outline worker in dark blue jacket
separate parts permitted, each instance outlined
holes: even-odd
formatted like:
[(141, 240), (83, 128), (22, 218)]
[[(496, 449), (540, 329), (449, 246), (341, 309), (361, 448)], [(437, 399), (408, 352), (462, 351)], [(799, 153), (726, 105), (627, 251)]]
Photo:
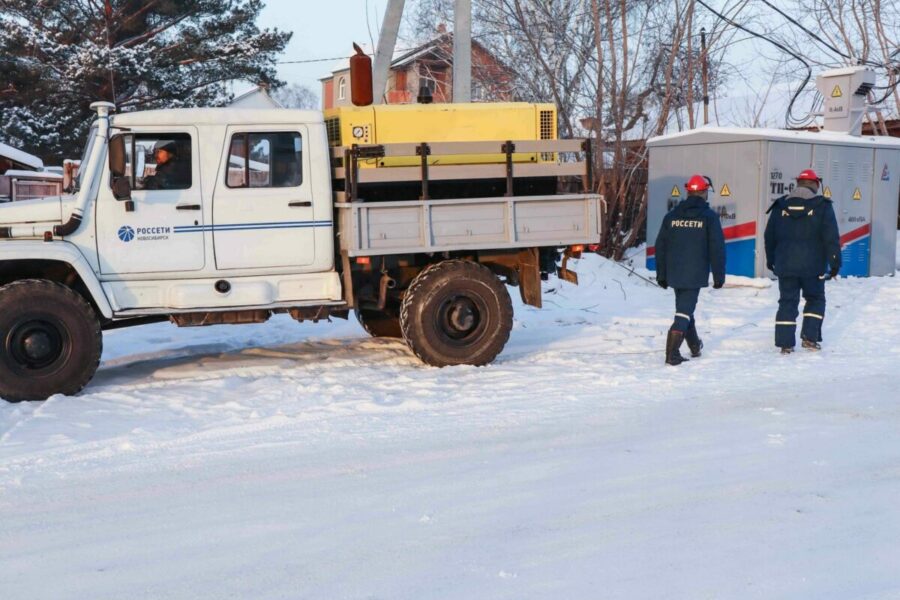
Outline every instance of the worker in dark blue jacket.
[(838, 275), (842, 264), (839, 230), (832, 202), (818, 193), (821, 180), (811, 168), (801, 172), (797, 179), (797, 188), (789, 195), (775, 200), (769, 210), (769, 217), (765, 233), (765, 246), (768, 268), (778, 277), (780, 294), (775, 330), (775, 343), (785, 355), (791, 353), (795, 347), (798, 310), (801, 291), (806, 301), (801, 335), (802, 347), (819, 351), (826, 304), (825, 289), (825, 272), (828, 267), (831, 279)]
[(724, 236), (718, 215), (711, 209), (707, 201), (712, 181), (707, 177), (694, 174), (685, 185), (688, 197), (677, 205), (665, 216), (656, 241), (656, 257), (657, 283), (664, 289), (670, 286), (676, 291), (676, 312), (674, 322), (669, 331), (666, 344), (666, 364), (678, 365), (687, 360), (680, 353), (680, 345), (686, 338), (692, 357), (700, 357), (703, 344), (697, 332), (694, 316), (700, 289), (708, 286), (710, 271), (713, 275), (714, 288), (720, 289), (725, 283), (725, 251)]

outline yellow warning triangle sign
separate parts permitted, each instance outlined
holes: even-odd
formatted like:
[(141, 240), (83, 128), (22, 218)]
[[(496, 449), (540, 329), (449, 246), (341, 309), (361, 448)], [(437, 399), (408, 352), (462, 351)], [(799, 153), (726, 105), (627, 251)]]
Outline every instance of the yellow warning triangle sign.
[(832, 193), (830, 189), (827, 185), (824, 189), (823, 194), (824, 197), (829, 199), (832, 197)]
[(854, 192), (852, 197), (853, 199), (858, 201), (862, 199), (861, 190), (857, 187)]
[(725, 197), (730, 196), (731, 192), (729, 187), (727, 183), (723, 185), (723, 186), (720, 193), (720, 196)]
[(680, 197), (680, 191), (677, 185), (674, 185), (672, 191), (670, 195), (673, 197)]
[(839, 98), (843, 96), (842, 91), (839, 85), (835, 85), (835, 86), (832, 91), (831, 96), (833, 98)]

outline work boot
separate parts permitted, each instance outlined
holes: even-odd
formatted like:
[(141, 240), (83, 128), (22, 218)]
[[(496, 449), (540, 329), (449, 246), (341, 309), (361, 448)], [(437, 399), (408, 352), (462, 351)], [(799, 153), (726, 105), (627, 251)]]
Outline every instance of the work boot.
[(690, 327), (685, 335), (685, 340), (690, 351), (691, 357), (696, 358), (701, 356), (701, 352), (704, 344), (697, 334), (696, 327)]
[(803, 339), (802, 342), (802, 348), (813, 351), (817, 351), (821, 350), (821, 345), (817, 342), (809, 340)]
[(689, 360), (681, 356), (679, 348), (684, 340), (684, 333), (670, 328), (667, 338), (666, 347), (666, 364), (676, 366)]
[(794, 352), (794, 348), (792, 347), (782, 347), (781, 349), (781, 353), (782, 355), (786, 355), (790, 354)]

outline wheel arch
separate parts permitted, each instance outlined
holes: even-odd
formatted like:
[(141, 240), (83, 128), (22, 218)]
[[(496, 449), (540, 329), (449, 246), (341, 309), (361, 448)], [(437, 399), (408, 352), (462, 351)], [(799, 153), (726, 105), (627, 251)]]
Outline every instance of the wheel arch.
[(488, 251), (479, 253), (477, 262), (487, 267), (496, 275), (504, 277), (507, 284), (519, 288), (520, 296), (524, 304), (538, 308), (542, 308), (541, 265), (540, 248), (525, 248), (509, 251)]
[(16, 241), (0, 243), (0, 286), (24, 279), (45, 279), (66, 285), (84, 297), (101, 318), (110, 319), (114, 316), (111, 306), (96, 275), (81, 253), (67, 242), (46, 242)]
[[(342, 270), (345, 298), (351, 307), (384, 305), (385, 294), (399, 296), (420, 272), (434, 265), (450, 260), (465, 260), (485, 266), (508, 285), (518, 287), (523, 304), (542, 308), (542, 291), (541, 284), (545, 273), (550, 272), (542, 248), (529, 248), (463, 251), (431, 255), (422, 254), (371, 256), (363, 257), (364, 263), (359, 259), (352, 259), (344, 253), (342, 257)], [(394, 280), (397, 289), (386, 290), (378, 284), (383, 272)], [(555, 263), (552, 258), (549, 265), (555, 270)]]

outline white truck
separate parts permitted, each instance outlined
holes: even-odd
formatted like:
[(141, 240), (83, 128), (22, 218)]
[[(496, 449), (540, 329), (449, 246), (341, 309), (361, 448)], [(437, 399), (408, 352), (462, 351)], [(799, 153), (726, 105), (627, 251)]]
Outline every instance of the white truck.
[[(75, 394), (88, 384), (100, 363), (104, 330), (166, 320), (182, 327), (263, 322), (276, 313), (288, 313), (297, 321), (348, 317), (351, 308), (372, 335), (401, 337), (421, 360), (430, 365), (488, 364), (502, 351), (512, 328), (512, 305), (505, 284), (519, 286), (525, 304), (541, 306), (541, 279), (554, 271), (571, 280), (575, 277), (556, 262), (600, 241), (601, 198), (594, 194), (515, 195), (511, 140), (427, 148), (427, 144), (333, 147), (321, 112), (285, 110), (177, 109), (113, 115), (114, 105), (97, 102), (75, 193), (0, 204), (0, 397), (8, 401), (44, 399), (54, 394)], [(359, 161), (407, 153), (464, 155), (507, 152), (506, 164), (472, 166), (472, 172), (497, 167), (510, 184), (506, 196), (430, 199), (427, 188), (441, 181), (438, 165), (422, 160), (421, 197), (367, 203)], [(523, 141), (515, 152), (577, 152), (584, 148), (575, 140)], [(566, 173), (590, 160), (557, 164)], [(458, 163), (447, 177), (466, 176)]]

